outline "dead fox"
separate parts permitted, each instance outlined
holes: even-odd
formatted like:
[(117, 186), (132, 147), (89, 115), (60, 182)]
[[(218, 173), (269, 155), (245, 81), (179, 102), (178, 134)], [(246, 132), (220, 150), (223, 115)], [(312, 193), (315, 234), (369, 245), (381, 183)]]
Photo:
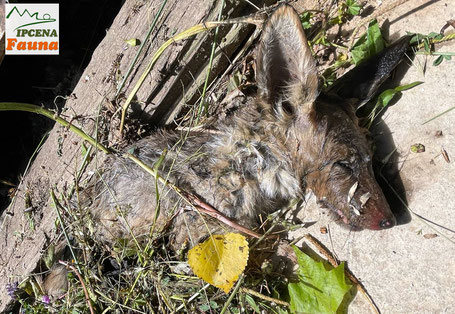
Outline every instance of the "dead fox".
[[(183, 140), (182, 132), (161, 130), (127, 148), (149, 166), (157, 166), (162, 177), (170, 180), (182, 189), (194, 194), (232, 220), (249, 228), (255, 228), (259, 214), (272, 212), (287, 204), (291, 199), (302, 198), (307, 190), (313, 191), (320, 205), (333, 211), (341, 221), (354, 230), (367, 229), (379, 230), (393, 227), (397, 222), (375, 178), (372, 168), (372, 151), (366, 137), (366, 131), (360, 127), (355, 113), (357, 108), (369, 100), (399, 62), (407, 49), (409, 41), (406, 37), (347, 74), (325, 93), (319, 91), (316, 62), (312, 55), (298, 15), (290, 5), (281, 5), (266, 21), (256, 57), (256, 75), (258, 94), (254, 101), (218, 127), (217, 132), (188, 132)], [(173, 190), (163, 186), (132, 161), (112, 155), (108, 157), (96, 182), (85, 190), (90, 199), (89, 209), (97, 223), (98, 233), (103, 239), (112, 240), (149, 234), (152, 226), (157, 230), (172, 223), (171, 234), (175, 234), (175, 243), (182, 243), (186, 239), (192, 240), (194, 244), (211, 232), (223, 232), (227, 227), (194, 211), (188, 210), (188, 206)]]

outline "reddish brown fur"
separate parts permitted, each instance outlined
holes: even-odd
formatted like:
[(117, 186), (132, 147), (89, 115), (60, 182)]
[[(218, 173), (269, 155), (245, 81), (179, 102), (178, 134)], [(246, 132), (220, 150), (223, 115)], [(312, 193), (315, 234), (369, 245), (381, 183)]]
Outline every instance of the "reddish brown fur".
[[(221, 125), (217, 134), (192, 133), (181, 145), (181, 133), (160, 131), (132, 145), (138, 157), (152, 166), (166, 149), (170, 149), (159, 171), (163, 177), (167, 176), (180, 187), (195, 194), (233, 220), (248, 227), (254, 227), (259, 213), (269, 213), (280, 208), (291, 199), (303, 196), (307, 189), (311, 189), (322, 205), (333, 210), (353, 229), (383, 229), (395, 226), (395, 219), (374, 177), (371, 164), (372, 155), (363, 130), (359, 127), (352, 102), (335, 95), (319, 95), (316, 67), (298, 16), (290, 6), (285, 5), (278, 8), (266, 23), (257, 56), (257, 69), (258, 95), (256, 101), (237, 114), (232, 120)], [(174, 217), (172, 231), (178, 244), (189, 238), (195, 243), (210, 232), (224, 232), (226, 227), (195, 212), (181, 211), (186, 205), (173, 191), (158, 184), (160, 192), (160, 212), (157, 214), (156, 188), (154, 179), (131, 161), (112, 156), (105, 163), (102, 179), (98, 178), (93, 186), (86, 190), (92, 201), (89, 208), (98, 224), (98, 234), (106, 240), (148, 234), (156, 216), (156, 231)]]

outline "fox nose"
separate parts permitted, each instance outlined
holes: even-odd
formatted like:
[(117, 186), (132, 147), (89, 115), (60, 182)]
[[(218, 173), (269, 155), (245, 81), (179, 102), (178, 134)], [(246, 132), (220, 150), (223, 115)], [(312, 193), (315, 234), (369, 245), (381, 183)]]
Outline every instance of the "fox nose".
[(396, 221), (395, 217), (390, 217), (392, 218), (386, 218), (380, 221), (379, 224), (380, 228), (383, 229), (388, 229), (394, 227), (396, 225)]

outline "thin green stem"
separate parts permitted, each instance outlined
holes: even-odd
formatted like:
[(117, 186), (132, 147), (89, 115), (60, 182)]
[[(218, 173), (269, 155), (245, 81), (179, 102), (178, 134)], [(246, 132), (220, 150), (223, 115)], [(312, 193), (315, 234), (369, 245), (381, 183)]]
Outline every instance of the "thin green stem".
[[(212, 47), (208, 65), (207, 72), (203, 88), (200, 102), (198, 106), (198, 112), (196, 120), (196, 124), (197, 124), (202, 113), (202, 110), (204, 110), (204, 114), (207, 114), (208, 110), (208, 107), (206, 103), (205, 98), (209, 80), (212, 67), (217, 44), (217, 39), (218, 35), (219, 27), (216, 27), (215, 30), (214, 38), (212, 43)], [(221, 3), (217, 21), (221, 21), (222, 11), (225, 4), (224, 0)]]
[(136, 54), (120, 84), (117, 89), (116, 96), (117, 98), (119, 94), (120, 94), (121, 90), (124, 86), (126, 81), (131, 73), (139, 57), (149, 38), (156, 25), (157, 22), (168, 0), (164, 0), (152, 23), (152, 24), (145, 38), (142, 42)]
[(421, 124), (423, 125), (438, 118), (443, 115), (455, 109), (455, 106), (452, 107), (439, 114), (424, 122)]
[(107, 148), (99, 143), (93, 138), (85, 133), (84, 131), (77, 127), (73, 125), (69, 122), (59, 117), (56, 113), (45, 108), (30, 104), (25, 103), (5, 102), (0, 103), (0, 111), (21, 111), (30, 112), (42, 115), (47, 117), (55, 121), (65, 127), (67, 127), (73, 132), (88, 142), (93, 146), (109, 155), (112, 152)]
[(50, 195), (52, 199), (57, 215), (60, 224), (67, 243), (68, 247), (75, 262), (75, 265), (80, 274), (81, 272), (82, 274), (80, 267), (79, 269), (79, 264), (75, 254), (72, 248), (72, 246), (68, 235), (66, 231), (66, 227), (63, 220), (61, 215), (59, 209), (61, 206), (56, 197), (53, 189), (50, 190)]
[(438, 51), (430, 52), (422, 51), (418, 51), (414, 53), (416, 54), (423, 55), (430, 55), (439, 56), (443, 55), (451, 56), (455, 56), (455, 52), (436, 52)]
[(220, 314), (224, 314), (227, 310), (233, 299), (239, 290), (244, 278), (244, 274), (241, 274), (234, 288), (234, 289), (229, 296), (228, 300), (225, 303), (220, 313)]

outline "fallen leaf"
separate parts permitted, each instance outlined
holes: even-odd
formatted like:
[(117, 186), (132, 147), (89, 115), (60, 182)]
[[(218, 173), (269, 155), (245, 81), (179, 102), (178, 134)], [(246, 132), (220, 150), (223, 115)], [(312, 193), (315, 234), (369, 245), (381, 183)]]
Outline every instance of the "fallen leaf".
[(240, 275), (245, 269), (248, 259), (249, 252), (248, 247), (248, 243), (245, 237), (236, 233), (230, 233), (223, 235), (212, 235), (204, 242), (191, 249), (188, 254), (188, 262), (193, 271), (198, 277), (211, 284), (221, 289), (226, 293), (228, 293)]
[(421, 153), (425, 152), (425, 147), (424, 145), (420, 143), (416, 143), (416, 144), (411, 145), (411, 152), (416, 153)]
[(288, 287), (290, 298), (290, 308), (293, 313), (336, 313), (347, 292), (351, 289), (352, 285), (346, 283), (344, 267), (344, 262), (337, 267), (327, 271), (322, 262), (317, 262), (294, 246), (294, 250), (296, 254), (299, 267), (297, 271), (299, 282), (295, 283), (290, 283)]
[(441, 153), (444, 159), (447, 163), (450, 163), (450, 159), (446, 150), (442, 147), (441, 148)]
[(140, 40), (136, 38), (134, 38), (127, 40), (126, 43), (131, 46), (133, 47), (141, 44)]

